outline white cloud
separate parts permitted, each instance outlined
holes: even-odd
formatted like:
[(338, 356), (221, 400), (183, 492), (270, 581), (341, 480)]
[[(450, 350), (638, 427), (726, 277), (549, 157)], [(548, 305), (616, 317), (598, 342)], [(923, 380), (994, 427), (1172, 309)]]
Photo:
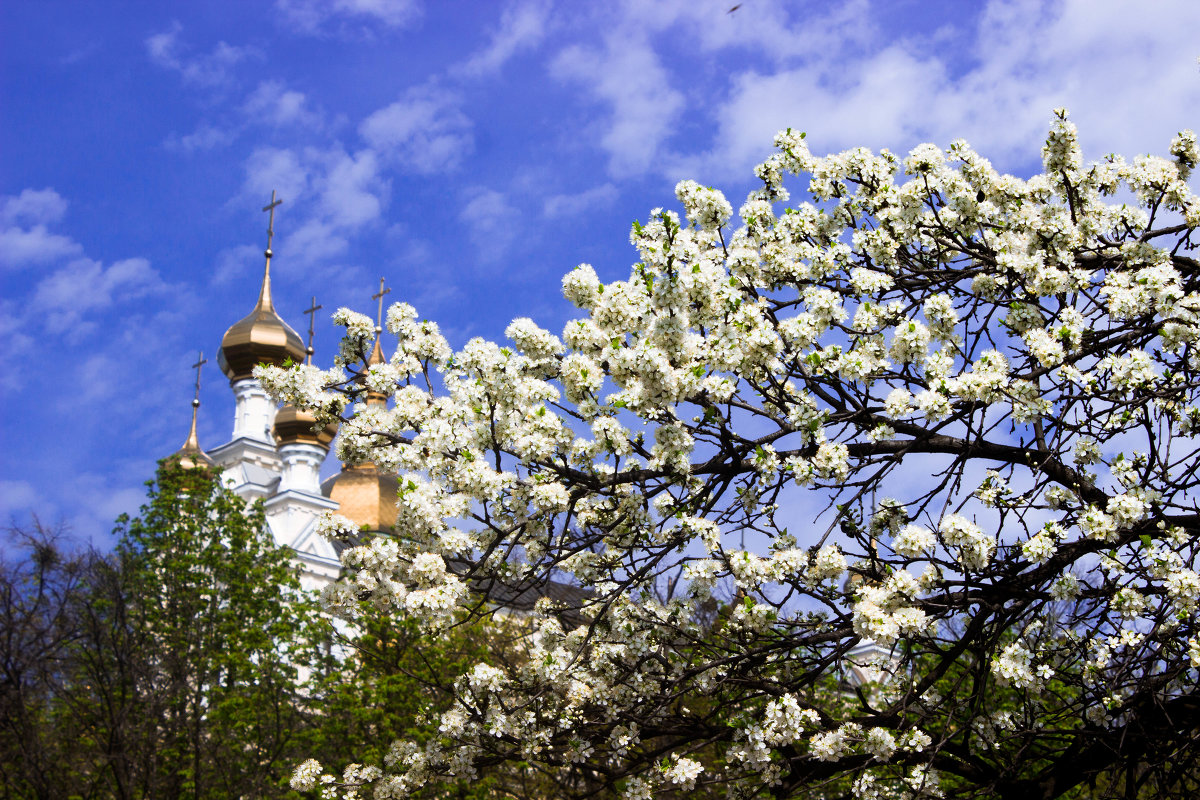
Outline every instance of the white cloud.
[(5, 225), (36, 224), (46, 224), (60, 221), (67, 211), (67, 202), (52, 188), (37, 190), (26, 188), (18, 196), (5, 196), (0, 207), (0, 220)]
[(463, 63), (453, 68), (452, 73), (468, 77), (477, 77), (497, 72), (510, 59), (518, 53), (536, 47), (545, 37), (549, 4), (544, 0), (534, 1), (508, 5), (502, 13), (499, 29), (495, 30), (487, 47)]
[(215, 285), (224, 285), (235, 281), (246, 283), (261, 270), (264, 256), (262, 247), (246, 244), (223, 249), (217, 255), (211, 282)]
[(180, 69), (180, 62), (176, 54), (178, 46), (177, 39), (182, 27), (180, 23), (176, 20), (169, 30), (152, 35), (145, 40), (145, 44), (148, 54), (153, 61), (161, 66), (173, 69)]
[(188, 154), (209, 150), (229, 144), (236, 138), (236, 132), (228, 129), (219, 128), (208, 123), (202, 123), (192, 133), (181, 136), (173, 134), (165, 141), (164, 145), (168, 150)]
[(618, 191), (612, 183), (606, 183), (576, 194), (560, 194), (551, 196), (546, 199), (543, 206), (543, 216), (550, 218), (578, 215), (593, 210), (607, 208), (618, 197)]
[(371, 114), (359, 125), (359, 133), (367, 143), (403, 170), (420, 174), (430, 174), (455, 169), (473, 148), (472, 122), (460, 109), (461, 99), (457, 93), (431, 83), (411, 88), (397, 101)]
[[(300, 151), (261, 147), (245, 162), (246, 178), (243, 184), (243, 198), (267, 198), (276, 188), (287, 216), (276, 219), (277, 250), (287, 258), (281, 265), (310, 267), (347, 252), (351, 234), (380, 220), (390, 192), (390, 183), (383, 177), (379, 156), (368, 148), (349, 154), (337, 143), (324, 149), (312, 147)], [(221, 274), (234, 267), (221, 261), (218, 268)], [(238, 256), (239, 251), (230, 251), (230, 259)]]
[[(728, 95), (713, 105), (712, 119), (717, 133), (708, 152), (681, 153), (665, 160), (673, 176), (736, 178), (769, 153), (772, 135), (786, 126), (805, 130), (814, 152), (822, 154), (854, 146), (887, 147), (902, 152), (925, 140), (944, 146), (963, 137), (1005, 171), (1019, 171), (1036, 162), (1053, 107), (1066, 106), (1080, 127), (1082, 144), (1092, 158), (1108, 152), (1163, 152), (1173, 132), (1188, 122), (1185, 110), (1200, 107), (1200, 79), (1194, 63), (1194, 30), (1200, 29), (1200, 5), (1185, 3), (1149, 5), (1132, 15), (1127, 5), (1111, 0), (1072, 0), (1051, 6), (1032, 0), (992, 0), (973, 29), (960, 30), (958, 40), (935, 42), (940, 34), (878, 36), (862, 56), (832, 60), (820, 54), (788, 60), (788, 66), (774, 71), (745, 71), (733, 77)], [(948, 45), (971, 56), (966, 69), (952, 64)], [(860, 31), (846, 30), (859, 47), (864, 47)], [(845, 52), (848, 43), (834, 41), (829, 50)]]
[(25, 189), (19, 195), (0, 198), (0, 268), (14, 269), (31, 265), (48, 263), (80, 254), (83, 248), (69, 237), (49, 231), (47, 225), (61, 220), (67, 210), (67, 201), (51, 188), (41, 190)]
[(121, 514), (137, 514), (140, 506), (146, 500), (145, 489), (136, 488), (134, 475), (154, 466), (150, 464), (136, 464), (132, 471), (129, 464), (119, 474), (84, 472), (73, 474), (70, 493), (56, 493), (57, 509), (60, 514), (65, 514), (68, 528), (73, 538), (81, 538), (103, 548), (112, 546), (111, 533), (114, 520)]
[(352, 229), (374, 222), (380, 217), (383, 206), (383, 199), (389, 188), (387, 183), (380, 178), (378, 159), (371, 150), (363, 150), (353, 155), (342, 152), (337, 153), (330, 158), (323, 177), (319, 182), (320, 198), (320, 209), (324, 217), (338, 227)]
[(80, 253), (81, 247), (68, 237), (51, 233), (42, 225), (36, 225), (29, 229), (11, 228), (0, 230), (0, 266), (11, 268), (54, 261)]
[(610, 107), (611, 113), (600, 135), (599, 145), (609, 154), (608, 173), (619, 178), (643, 173), (657, 160), (660, 149), (674, 130), (676, 122), (684, 107), (683, 94), (671, 87), (671, 76), (663, 66), (645, 35), (631, 30), (622, 29), (607, 34), (603, 50), (575, 45), (564, 50), (552, 61), (551, 70), (556, 77), (581, 84), (595, 99)]
[(99, 43), (94, 41), (83, 46), (70, 51), (59, 59), (59, 64), (66, 66), (73, 66), (90, 58), (102, 49)]
[(310, 170), (295, 150), (267, 147), (262, 147), (253, 151), (245, 163), (246, 178), (243, 184), (243, 192), (253, 198), (270, 198), (272, 191), (277, 191), (280, 198), (286, 203), (293, 202), (308, 191), (310, 176)]
[(0, 393), (8, 393), (12, 398), (26, 390), (29, 384), (40, 377), (35, 368), (30, 366), (31, 355), (39, 352), (44, 341), (43, 332), (40, 328), (36, 329), (27, 321), (29, 311), (23, 297), (18, 301), (0, 300), (0, 340), (5, 341), (5, 347), (0, 350)]
[(113, 520), (123, 514), (135, 514), (146, 499), (144, 491), (132, 487), (119, 485), (106, 486), (86, 497), (85, 507), (91, 509), (99, 525), (107, 524), (111, 526)]
[(38, 351), (37, 340), (42, 335), (40, 330), (33, 331), (27, 321), (28, 311), (25, 297), (0, 300), (0, 340), (5, 341), (5, 347), (0, 350), (0, 391), (16, 392), (30, 377), (22, 364), (21, 360)]
[(88, 355), (77, 368), (74, 383), (78, 387), (80, 400), (92, 402), (100, 402), (111, 399), (123, 392), (127, 387), (125, 373), (129, 371), (130, 364), (113, 352), (101, 352)]
[(733, 14), (728, 11), (734, 3), (715, 2), (699, 3), (694, 0), (658, 0), (648, 3), (638, 0), (625, 0), (618, 12), (604, 11), (609, 17), (616, 16), (628, 27), (655, 34), (664, 32), (701, 52), (710, 53), (733, 49), (745, 50), (757, 58), (764, 56), (781, 65), (802, 57), (830, 61), (844, 55), (848, 49), (862, 46), (879, 33), (869, 0), (854, 0), (833, 4), (798, 4), (791, 0), (756, 0), (744, 3)]
[(77, 335), (86, 331), (82, 326), (85, 313), (113, 305), (115, 301), (127, 302), (164, 289), (165, 285), (159, 275), (144, 258), (131, 258), (115, 262), (106, 269), (101, 263), (88, 258), (78, 258), (40, 281), (35, 288), (30, 304), (31, 312), (44, 320), (45, 326), (50, 332), (61, 333), (70, 330)]
[(24, 480), (14, 480), (0, 479), (0, 518), (4, 519), (7, 525), (9, 520), (32, 513), (42, 513), (42, 504), (40, 496), (32, 484)]
[(194, 56), (187, 55), (188, 48), (178, 40), (183, 26), (176, 22), (166, 31), (152, 35), (145, 40), (145, 45), (151, 61), (162, 67), (179, 73), (185, 82), (208, 88), (215, 88), (227, 84), (232, 78), (232, 67), (256, 52), (251, 48), (232, 46), (223, 41), (218, 42), (210, 53)]
[(1091, 158), (1117, 151), (1130, 156), (1145, 152), (1165, 152), (1171, 136), (1181, 127), (1196, 124), (1194, 110), (1200, 106), (1200, 76), (1195, 61), (1197, 50), (1195, 31), (1200, 29), (1200, 5), (1186, 0), (1145, 4), (1132, 13), (1128, 4), (1114, 0), (1068, 0), (1049, 9), (1026, 0), (992, 0), (974, 32), (980, 65), (950, 85), (937, 102), (935, 123), (941, 139), (964, 135), (980, 150), (1014, 158), (1037, 150), (1054, 106), (1067, 106), (1080, 128), (1082, 145)]
[(476, 187), (467, 191), (470, 198), (459, 214), (459, 218), (466, 225), (470, 238), (478, 250), (481, 263), (493, 263), (503, 258), (516, 237), (519, 228), (520, 216), (515, 208), (511, 206), (503, 193), (492, 189)]
[(341, 33), (341, 30), (330, 30), (345, 21), (361, 22), (367, 25), (381, 25), (388, 28), (402, 28), (419, 18), (421, 10), (417, 0), (276, 0), (276, 7), (281, 13), (281, 18), (297, 32), (309, 34)]
[[(774, 118), (792, 120), (800, 101), (787, 97), (773, 97), (768, 105), (746, 109), (723, 93), (737, 88), (736, 77), (724, 86), (700, 76), (711, 95), (684, 97), (698, 81), (678, 68), (679, 58), (662, 59), (655, 44), (662, 41), (682, 42), (690, 57), (716, 63), (714, 55), (739, 50), (731, 59), (742, 65), (749, 53), (754, 62), (771, 62), (758, 68), (768, 80), (780, 76), (804, 77), (816, 81), (818, 75), (839, 70), (879, 34), (867, 0), (851, 0), (826, 10), (807, 7), (798, 12), (795, 4), (778, 0), (757, 0), (729, 13), (730, 4), (697, 3), (692, 0), (660, 0), (654, 3), (626, 0), (619, 9), (603, 7), (576, 24), (606, 31), (602, 47), (574, 45), (563, 50), (550, 64), (554, 76), (582, 85), (591, 98), (609, 107), (612, 114), (597, 127), (599, 144), (609, 155), (609, 174), (618, 179), (660, 170), (675, 176), (698, 168), (727, 177), (726, 160), (736, 152), (739, 162), (746, 162), (747, 142), (753, 140), (755, 153), (763, 153), (777, 129)], [(711, 108), (720, 132), (712, 153), (697, 158), (699, 149), (675, 138), (685, 111), (692, 107)], [(733, 119), (724, 106), (733, 106), (742, 115)]]
[(264, 80), (251, 92), (239, 106), (232, 108), (233, 114), (226, 113), (218, 124), (206, 120), (201, 122), (193, 132), (185, 135), (171, 134), (163, 144), (170, 151), (188, 154), (206, 151), (231, 144), (253, 124), (278, 129), (285, 129), (289, 135), (308, 132), (321, 132), (325, 127), (325, 117), (321, 110), (312, 108), (305, 94), (287, 87), (284, 82), (276, 80)]
[(266, 123), (277, 127), (284, 126), (294, 126), (309, 129), (319, 129), (322, 124), (322, 115), (308, 107), (306, 96), (301, 92), (287, 88), (282, 81), (269, 80), (261, 82), (247, 98), (243, 106), (243, 112), (252, 121)]
[(346, 232), (328, 220), (317, 216), (309, 216), (297, 224), (290, 225), (285, 233), (279, 237), (280, 241), (275, 250), (281, 254), (279, 266), (286, 269), (319, 265), (341, 256), (350, 248)]
[(808, 132), (810, 146), (821, 154), (854, 146), (898, 148), (914, 144), (928, 132), (928, 106), (919, 100), (937, 92), (944, 79), (939, 62), (922, 62), (896, 46), (863, 60), (843, 78), (836, 81), (804, 68), (764, 75), (749, 71), (735, 77), (730, 95), (717, 116), (716, 148), (697, 159), (682, 159), (676, 171), (724, 177), (745, 175), (748, 168), (770, 154), (772, 137), (779, 131), (789, 127)]

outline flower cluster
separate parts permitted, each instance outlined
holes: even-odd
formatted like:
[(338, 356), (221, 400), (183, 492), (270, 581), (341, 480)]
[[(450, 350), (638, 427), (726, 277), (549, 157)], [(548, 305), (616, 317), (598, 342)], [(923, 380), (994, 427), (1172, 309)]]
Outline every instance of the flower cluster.
[[(460, 613), (492, 614), (501, 600), (546, 592), (527, 614), (520, 652), (467, 669), (430, 737), (393, 746), (384, 771), (328, 780), (311, 761), (296, 771), (294, 788), (373, 782), (376, 796), (399, 797), (433, 780), (472, 777), (475, 763), (521, 762), (572, 781), (591, 765), (629, 798), (722, 785), (739, 797), (845, 767), (864, 796), (932, 796), (950, 784), (1015, 795), (1017, 785), (975, 784), (983, 774), (1034, 780), (1027, 752), (1043, 765), (1093, 746), (1082, 732), (1194, 696), (1200, 622), (1195, 430), (1200, 430), (1200, 279), (1192, 249), (1200, 204), (1187, 182), (1200, 157), (1194, 133), (1180, 134), (1165, 157), (1083, 163), (1077, 128), (1057, 111), (1042, 153), (1043, 173), (1024, 179), (1000, 173), (965, 143), (919, 146), (904, 157), (860, 148), (819, 158), (799, 131), (781, 132), (738, 216), (721, 192), (686, 180), (676, 187), (681, 211), (658, 208), (630, 231), (638, 260), (623, 280), (584, 264), (564, 276), (562, 293), (581, 313), (555, 333), (521, 317), (508, 326), (504, 345), (474, 338), (454, 350), (438, 328), (401, 302), (388, 310), (387, 329), (398, 341), (386, 364), (365, 364), (372, 320), (344, 309), (334, 318), (346, 331), (334, 370), (260, 368), (256, 375), (279, 398), (341, 422), (337, 456), (388, 470), (399, 479), (395, 536), (361, 540), (347, 521), (331, 517), (319, 529), (341, 543), (345, 576), (324, 592), (328, 608), (351, 616), (364, 601), (435, 629)], [(980, 735), (996, 767), (956, 766)], [(1076, 760), (1091, 770), (1150, 750), (1132, 748)], [(1129, 725), (1151, 737), (1161, 725)]]

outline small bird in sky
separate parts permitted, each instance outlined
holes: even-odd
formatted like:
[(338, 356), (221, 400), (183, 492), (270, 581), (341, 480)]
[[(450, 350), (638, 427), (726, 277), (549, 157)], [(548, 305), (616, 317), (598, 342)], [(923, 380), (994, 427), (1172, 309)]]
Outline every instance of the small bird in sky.
[(740, 3), (731, 7), (727, 12), (727, 14), (731, 14), (738, 10), (743, 5)]

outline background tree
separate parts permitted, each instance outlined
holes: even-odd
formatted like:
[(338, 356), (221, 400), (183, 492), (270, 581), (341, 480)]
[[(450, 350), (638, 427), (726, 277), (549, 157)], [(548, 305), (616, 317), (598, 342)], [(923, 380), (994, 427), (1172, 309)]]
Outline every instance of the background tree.
[[(368, 460), (401, 473), (400, 539), (346, 550), (349, 578), (325, 594), (330, 608), (351, 610), (362, 597), (431, 627), (477, 603), (469, 587), (490, 579), (518, 589), (567, 574), (589, 589), (578, 627), (543, 614), (529, 660), (510, 667), (482, 661), (461, 677), (434, 739), (392, 747), (383, 769), (355, 769), (342, 782), (398, 797), (443, 776), (469, 776), (472, 762), (527, 761), (570, 778), (586, 768), (598, 783), (634, 798), (709, 788), (742, 796), (842, 795), (1060, 797), (1093, 785), (1096, 792), (1191, 796), (1200, 719), (1197, 551), (1199, 474), (1194, 433), (1200, 420), (1200, 264), (1190, 256), (1200, 205), (1187, 183), (1200, 154), (1191, 131), (1173, 140), (1169, 157), (1083, 163), (1074, 126), (1058, 111), (1043, 151), (1044, 173), (1025, 180), (998, 173), (965, 143), (917, 146), (906, 158), (861, 149), (815, 158), (800, 132), (781, 132), (737, 223), (722, 194), (685, 180), (676, 189), (687, 218), (658, 209), (631, 233), (639, 258), (627, 280), (603, 284), (586, 264), (564, 278), (564, 294), (587, 313), (557, 337), (524, 319), (509, 326), (510, 347), (475, 339), (454, 353), (434, 325), (399, 303), (387, 315), (400, 344), (390, 364), (361, 368), (374, 331), (370, 318), (344, 310), (334, 316), (348, 331), (334, 371), (261, 369), (262, 380), (284, 398), (332, 418), (362, 386), (394, 395), (394, 407), (354, 405), (340, 435), (340, 458)], [(720, 580), (737, 584), (737, 598), (708, 626), (694, 614)], [(885, 679), (855, 687), (842, 679), (855, 662)], [(787, 206), (793, 176), (804, 176), (811, 201)], [(295, 787), (313, 787), (321, 766), (308, 762), (294, 776)], [(466, 574), (445, 566), (456, 558), (472, 563)]]
[[(285, 778), (303, 757), (316, 753), (333, 762), (363, 758), (358, 743), (369, 737), (383, 742), (369, 757), (382, 759), (391, 740), (421, 735), (423, 722), (451, 708), (455, 676), (485, 654), (490, 643), (518, 658), (525, 631), (519, 624), (501, 636), (499, 628), (468, 620), (433, 641), (414, 624), (384, 615), (366, 616), (341, 636), (300, 590), (288, 551), (275, 547), (259, 506), (250, 506), (220, 486), (216, 473), (184, 469), (171, 460), (162, 465), (139, 517), (118, 521), (118, 547), (107, 555), (88, 548), (63, 550), (64, 535), (35, 523), (31, 529), (10, 531), (12, 542), (0, 566), (0, 798), (274, 797), (289, 794)], [(475, 780), (453, 787), (457, 797), (494, 795), (493, 781)], [(509, 768), (504, 780), (531, 780)]]
[(9, 529), (10, 541), (0, 557), (0, 767), (0, 796), (7, 798), (59, 798), (74, 793), (87, 797), (89, 792), (77, 782), (81, 772), (80, 755), (72, 736), (58, 725), (63, 710), (58, 702), (63, 677), (69, 670), (69, 655), (80, 632), (72, 615), (86, 591), (86, 578), (95, 564), (94, 553), (66, 557), (56, 544), (61, 534), (34, 520), (30, 530)]
[(192, 798), (284, 795), (287, 776), (300, 753), (311, 746), (312, 698), (305, 683), (330, 630), (302, 594), (288, 552), (275, 546), (259, 505), (250, 506), (220, 485), (218, 474), (202, 469), (186, 469), (170, 459), (161, 465), (139, 516), (118, 520), (116, 550), (107, 555), (88, 550), (66, 555), (44, 531), (25, 536), (26, 559), (5, 562), (0, 589), (0, 611), (4, 616), (3, 765), (5, 794), (12, 797)]
[[(139, 786), (137, 797), (214, 797), (265, 796), (276, 793), (281, 773), (287, 769), (294, 739), (304, 726), (305, 704), (301, 683), (319, 645), (321, 627), (299, 591), (298, 577), (287, 552), (274, 544), (260, 504), (250, 505), (220, 485), (217, 474), (168, 461), (161, 468), (138, 518), (119, 520), (117, 557), (128, 584), (120, 594), (126, 607), (118, 609), (115, 597), (106, 611), (123, 616), (141, 640), (132, 654), (138, 709), (131, 726), (151, 726), (134, 734), (153, 747), (140, 764), (113, 753), (114, 760), (130, 771), (129, 782)], [(114, 727), (131, 721), (123, 715), (109, 721)], [(97, 698), (99, 708), (115, 706), (109, 698)]]
[[(454, 686), (456, 678), (480, 659), (499, 654), (507, 663), (520, 658), (527, 632), (520, 623), (508, 624), (466, 618), (433, 636), (410, 620), (398, 619), (387, 613), (367, 613), (356, 618), (354, 627), (330, 655), (330, 661), (314, 689), (317, 711), (312, 736), (315, 746), (306, 754), (334, 763), (358, 762), (381, 763), (393, 742), (408, 739), (424, 744), (430, 738), (430, 724), (455, 704)], [(509, 768), (458, 781), (454, 785), (432, 784), (424, 794), (441, 797), (491, 797), (504, 793), (498, 788), (511, 783), (544, 785), (521, 770)]]

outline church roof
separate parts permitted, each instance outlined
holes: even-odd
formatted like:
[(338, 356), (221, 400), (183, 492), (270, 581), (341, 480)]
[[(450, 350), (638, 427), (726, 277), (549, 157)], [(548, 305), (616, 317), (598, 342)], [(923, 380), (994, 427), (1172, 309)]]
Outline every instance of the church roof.
[(186, 469), (193, 469), (199, 467), (210, 468), (214, 466), (214, 462), (199, 446), (196, 436), (195, 422), (193, 418), (193, 423), (190, 435), (182, 447), (170, 457), (179, 460), (181, 466)]
[(252, 377), (252, 368), (261, 363), (280, 366), (289, 361), (298, 363), (304, 360), (307, 351), (300, 337), (275, 311), (271, 294), (270, 270), (272, 250), (274, 208), (281, 203), (272, 191), (272, 202), (262, 210), (271, 212), (267, 246), (264, 252), (265, 260), (264, 274), (257, 303), (251, 313), (228, 329), (222, 340), (218, 363), (231, 382)]
[[(308, 411), (299, 409), (287, 402), (276, 413), (273, 433), (277, 443), (281, 445), (299, 443), (315, 445), (328, 452), (333, 439), (337, 432), (339, 422), (333, 421), (318, 429), (316, 417)], [(315, 312), (323, 307), (318, 305), (314, 295), (310, 308), (304, 312), (309, 315), (308, 341), (305, 350), (305, 363), (311, 366), (314, 353), (313, 343), (314, 331), (313, 323)]]
[(275, 415), (274, 436), (279, 445), (301, 443), (316, 445), (327, 451), (337, 431), (337, 422), (332, 422), (314, 431), (317, 421), (311, 413), (301, 410), (290, 404), (284, 404)]
[(373, 465), (366, 464), (346, 468), (321, 484), (322, 493), (339, 504), (339, 513), (361, 527), (374, 531), (389, 531), (394, 527), (397, 517), (398, 480), (396, 476), (383, 472)]
[[(353, 466), (344, 466), (341, 472), (322, 483), (322, 493), (339, 504), (339, 513), (361, 527), (369, 530), (389, 532), (396, 523), (399, 480), (394, 474), (385, 473), (369, 462)], [(381, 344), (382, 328), (377, 325), (375, 342), (371, 353), (366, 362), (366, 367), (386, 363)], [(368, 389), (365, 399), (368, 405), (386, 406), (388, 396)]]
[[(300, 442), (320, 446), (327, 454), (337, 429), (335, 423), (315, 431), (315, 417), (288, 404), (273, 412), (273, 442), (243, 437), (214, 450), (228, 481), (242, 497), (264, 498), (271, 509), (273, 502), (288, 513), (267, 514), (275, 535), (292, 545), (305, 566), (305, 574), (321, 582), (335, 578), (337, 554), (375, 534), (393, 535), (398, 516), (398, 477), (370, 463), (347, 466), (320, 484), (320, 494), (337, 504), (338, 513), (352, 521), (362, 532), (346, 541), (317, 542), (316, 516), (301, 517), (300, 528), (274, 528), (296, 517), (291, 511), (297, 497), (306, 498), (303, 508), (310, 511), (316, 497), (284, 484), (283, 445)], [(276, 313), (271, 296), (270, 271), (271, 251), (269, 237), (262, 284), (255, 308), (248, 316), (229, 328), (222, 340), (218, 363), (232, 382), (252, 377), (253, 367), (259, 363), (280, 364), (312, 359), (312, 320), (307, 348), (297, 333)], [(586, 589), (541, 577), (513, 584), (494, 578), (466, 577), (470, 570), (468, 562), (452, 559), (447, 567), (464, 578), (487, 603), (522, 615), (532, 612), (540, 599), (553, 600), (561, 618), (573, 625), (585, 622), (580, 610), (590, 593)], [(196, 408), (199, 402), (199, 372), (191, 431), (182, 449), (176, 455), (190, 465), (214, 466), (216, 462), (200, 449), (196, 434)], [(382, 344), (382, 298), (387, 292), (381, 278), (379, 316), (376, 321), (376, 338), (365, 365), (366, 369), (386, 362)], [(387, 394), (364, 388), (367, 404), (387, 406)], [(269, 211), (278, 204), (273, 193)], [(317, 311), (315, 297), (308, 314)]]
[(195, 388), (195, 393), (192, 403), (191, 425), (188, 437), (182, 447), (170, 457), (179, 460), (181, 466), (186, 469), (192, 469), (198, 467), (210, 468), (214, 466), (214, 462), (201, 448), (198, 441), (197, 428), (197, 419), (200, 402), (199, 398), (200, 386), (200, 369), (207, 361), (201, 352), (197, 362), (193, 367), (197, 370)]
[(271, 296), (270, 277), (270, 250), (258, 300), (250, 314), (229, 328), (223, 337), (218, 361), (222, 370), (232, 382), (251, 377), (254, 366), (263, 363), (280, 366), (289, 360), (299, 364), (305, 357), (305, 347), (299, 335), (276, 313)]

